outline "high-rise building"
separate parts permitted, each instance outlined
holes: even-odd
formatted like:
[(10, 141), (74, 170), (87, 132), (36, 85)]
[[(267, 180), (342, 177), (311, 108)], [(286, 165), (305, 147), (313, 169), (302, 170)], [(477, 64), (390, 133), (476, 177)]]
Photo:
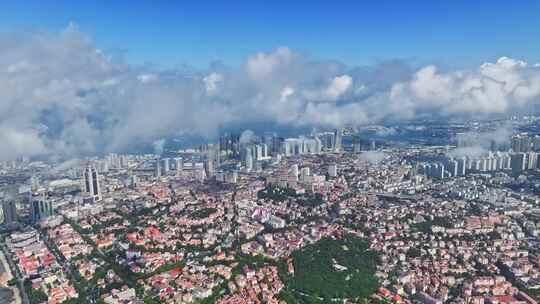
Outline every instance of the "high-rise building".
[(275, 156), (281, 152), (282, 146), (284, 142), (284, 138), (275, 136), (277, 137), (273, 137), (272, 142), (271, 152), (272, 156)]
[(89, 164), (86, 168), (84, 172), (84, 178), (85, 192), (92, 196), (93, 200), (97, 201), (101, 200), (101, 193), (99, 181), (99, 176), (98, 172), (94, 166)]
[(285, 139), (282, 145), (282, 153), (286, 156), (288, 156), (295, 155), (297, 142), (296, 144), (296, 139), (290, 138), (286, 139)]
[(207, 177), (211, 177), (215, 175), (215, 172), (219, 167), (221, 163), (220, 153), (220, 149), (219, 145), (213, 145), (213, 144), (207, 146), (205, 165), (205, 168)]
[(327, 151), (332, 151), (334, 150), (335, 142), (335, 132), (323, 132), (325, 133), (321, 133), (317, 134), (317, 137), (320, 139), (321, 143), (321, 149), (323, 149)]
[(445, 168), (443, 164), (438, 163), (434, 163), (430, 165), (428, 176), (435, 178), (442, 179), (444, 178), (444, 172)]
[(159, 159), (157, 161), (156, 159), (154, 170), (154, 175), (156, 178), (160, 178), (162, 176), (161, 167), (161, 163)]
[(255, 159), (260, 160), (262, 159), (267, 156), (263, 154), (263, 146), (261, 145), (255, 145), (255, 152), (256, 156)]
[(166, 174), (170, 171), (170, 159), (168, 158), (163, 158), (162, 163), (163, 161), (163, 173)]
[(53, 215), (54, 211), (52, 206), (52, 202), (46, 198), (45, 192), (36, 192), (32, 194), (31, 201), (31, 219), (34, 223)]
[(208, 159), (204, 161), (204, 167), (206, 175), (208, 178), (213, 177), (215, 174), (215, 170), (214, 163), (212, 160)]
[(320, 139), (316, 137), (314, 138), (309, 138), (302, 137), (298, 138), (289, 138), (284, 141), (282, 145), (282, 149), (281, 153), (282, 153), (286, 156), (298, 155), (307, 154), (317, 154), (321, 152), (321, 147), (322, 147)]
[(535, 135), (533, 139), (533, 147), (534, 151), (540, 151), (540, 137), (539, 135)]
[(179, 172), (183, 170), (183, 158), (181, 157), (177, 157), (179, 158), (175, 158), (175, 169), (178, 173)]
[(245, 167), (247, 171), (251, 171), (252, 170), (254, 166), (254, 162), (253, 157), (251, 152), (250, 151), (246, 154), (245, 161)]
[(234, 158), (238, 158), (240, 155), (240, 147), (239, 143), (240, 135), (236, 134), (225, 134), (220, 137), (219, 144), (219, 150), (225, 154), (227, 156)]
[(514, 152), (527, 152), (531, 151), (534, 147), (534, 140), (526, 133), (520, 133), (522, 134), (517, 134), (511, 137), (511, 147)]
[(126, 168), (129, 167), (129, 159), (127, 155), (120, 155), (120, 165), (122, 168)]
[(467, 158), (463, 157), (457, 160), (458, 164), (457, 169), (457, 175), (460, 176), (465, 176), (466, 172), (466, 159)]
[(317, 154), (321, 153), (322, 149), (322, 143), (320, 139), (318, 138), (320, 137), (315, 136), (314, 140), (315, 144), (315, 153)]
[(445, 168), (444, 164), (437, 162), (433, 163), (428, 163), (420, 164), (418, 168), (419, 173), (427, 176), (432, 178), (441, 179), (445, 178)]
[(526, 166), (528, 170), (536, 169), (537, 165), (538, 154), (534, 152), (530, 152), (528, 153), (527, 154), (527, 164)]
[(290, 171), (290, 176), (295, 180), (293, 181), (298, 181), (299, 173), (299, 166), (297, 164), (293, 164), (295, 165), (292, 165)]
[(40, 188), (40, 180), (39, 176), (35, 175), (32, 175), (30, 179), (30, 189), (33, 191), (38, 191), (36, 190)]
[(525, 170), (526, 168), (526, 154), (524, 153), (515, 153), (511, 155), (511, 169), (513, 173), (519, 173)]
[(531, 151), (532, 147), (532, 141), (530, 137), (526, 134), (523, 134), (521, 138), (521, 151), (519, 152), (527, 152)]
[(272, 155), (274, 150), (273, 146), (275, 141), (274, 140), (276, 136), (276, 134), (272, 132), (266, 132), (263, 136), (263, 142), (267, 147), (267, 155)]
[(17, 221), (17, 216), (16, 203), (14, 200), (10, 199), (2, 202), (2, 207), (4, 218), (4, 224), (10, 224)]
[(131, 188), (136, 188), (138, 184), (138, 179), (137, 174), (136, 176), (135, 174), (131, 176), (130, 185)]
[(341, 129), (336, 129), (334, 132), (335, 143), (334, 144), (334, 152), (340, 152), (342, 149), (342, 140), (343, 130)]
[(356, 136), (354, 136), (352, 141), (353, 149), (353, 153), (360, 153), (361, 151), (361, 143), (360, 138), (357, 134)]
[(448, 171), (452, 177), (454, 177), (458, 176), (458, 172), (459, 168), (458, 161), (453, 159), (452, 159), (447, 162), (448, 170)]

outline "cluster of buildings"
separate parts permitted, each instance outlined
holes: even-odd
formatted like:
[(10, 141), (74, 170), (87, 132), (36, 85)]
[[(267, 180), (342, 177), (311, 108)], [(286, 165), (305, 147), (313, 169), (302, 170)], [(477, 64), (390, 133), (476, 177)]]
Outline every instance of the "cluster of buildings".
[[(380, 257), (375, 274), (381, 286), (371, 298), (402, 303), (536, 303), (540, 288), (540, 260), (539, 256), (540, 214), (536, 174), (538, 162), (533, 139), (527, 141), (519, 134), (519, 149), (508, 152), (490, 152), (480, 156), (449, 157), (432, 147), (398, 147), (367, 153), (354, 149), (344, 148), (343, 130), (295, 138), (282, 138), (270, 133), (244, 141), (241, 136), (224, 135), (219, 143), (165, 157), (153, 155), (137, 156), (110, 154), (101, 159), (90, 159), (75, 169), (40, 165), (44, 173), (19, 192), (18, 199), (4, 200), (2, 204), (4, 223), (21, 223), (4, 231), (8, 256), (22, 280), (47, 295), (49, 304), (83, 296), (85, 302), (134, 303), (149, 298), (168, 303), (195, 303), (205, 300), (217, 303), (285, 303), (283, 292), (301, 296), (288, 288), (286, 279), (302, 270), (294, 268), (293, 252), (326, 238), (337, 238), (350, 234), (363, 238)], [(83, 290), (81, 282), (90, 285)], [(78, 183), (79, 191), (71, 190)]]
[(439, 157), (439, 160), (418, 163), (418, 172), (432, 178), (442, 179), (442, 178), (462, 176), (471, 173), (506, 172), (511, 172), (514, 174), (519, 174), (528, 170), (534, 170), (538, 168), (538, 152), (492, 152), (490, 151), (481, 156), (471, 156), (453, 157), (449, 156)]
[(37, 290), (42, 293), (47, 295), (48, 299), (47, 303), (58, 304), (70, 299), (78, 298), (79, 296), (67, 274), (64, 271), (61, 264), (51, 250), (41, 238), (40, 233), (33, 229), (28, 228), (23, 231), (12, 233), (6, 240), (6, 245), (8, 249), (8, 255), (12, 262), (17, 267), (16, 271), (19, 277), (26, 279), (25, 288)]

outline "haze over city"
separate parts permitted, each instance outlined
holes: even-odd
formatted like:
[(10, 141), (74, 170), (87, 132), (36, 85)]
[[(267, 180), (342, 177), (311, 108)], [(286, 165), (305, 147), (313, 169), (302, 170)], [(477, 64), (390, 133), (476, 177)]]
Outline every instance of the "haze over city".
[(0, 304), (151, 304), (155, 303), (278, 304), (377, 303), (537, 304), (540, 299), (540, 22), (540, 2), (458, 1), (256, 1), (244, 2), (116, 1), (60, 1), (10, 1), (0, 5)]

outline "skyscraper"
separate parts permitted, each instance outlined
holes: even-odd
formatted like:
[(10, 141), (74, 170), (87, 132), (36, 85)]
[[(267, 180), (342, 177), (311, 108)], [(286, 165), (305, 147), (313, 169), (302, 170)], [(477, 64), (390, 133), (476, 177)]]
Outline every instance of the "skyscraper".
[(2, 202), (2, 207), (4, 218), (4, 224), (10, 224), (17, 221), (17, 217), (16, 204), (14, 200), (7, 200)]
[(322, 144), (321, 141), (318, 136), (315, 136), (314, 140), (315, 146), (315, 152), (313, 152), (317, 154), (321, 153), (322, 148)]
[(204, 162), (204, 167), (206, 175), (206, 176), (210, 178), (211, 177), (215, 175), (215, 170), (214, 163), (212, 160), (208, 159)]
[(265, 132), (265, 133), (263, 136), (263, 143), (266, 144), (267, 148), (267, 155), (271, 155), (272, 154), (274, 149), (273, 147), (274, 141), (275, 136), (276, 138), (276, 134), (272, 132)]
[(94, 166), (89, 164), (86, 168), (84, 174), (84, 178), (85, 192), (86, 192), (91, 195), (94, 201), (98, 201), (101, 200), (101, 194), (99, 182), (99, 175), (95, 167)]
[(334, 136), (335, 140), (334, 145), (334, 152), (340, 152), (342, 149), (342, 129), (336, 129), (334, 132)]
[(155, 163), (154, 171), (154, 175), (156, 178), (160, 178), (162, 174), (161, 171), (161, 163), (159, 159), (157, 159)]
[(179, 158), (175, 158), (175, 169), (177, 172), (181, 172), (183, 169), (183, 158), (181, 157), (177, 157)]
[(52, 202), (46, 199), (45, 192), (33, 192), (31, 199), (31, 220), (35, 223), (48, 217), (53, 215), (53, 211)]
[(460, 176), (464, 176), (466, 173), (466, 163), (467, 161), (465, 157), (461, 157), (463, 158), (458, 159), (458, 164), (457, 175)]
[(236, 158), (239, 156), (240, 152), (239, 145), (239, 141), (240, 135), (236, 134), (225, 134), (220, 137), (219, 150), (223, 152), (226, 156)]
[(317, 134), (317, 136), (320, 140), (322, 145), (321, 148), (327, 151), (332, 151), (334, 150), (335, 140), (335, 133), (333, 132), (323, 132), (325, 133), (321, 133)]
[(360, 153), (361, 151), (361, 144), (360, 137), (357, 135), (355, 135), (352, 140), (353, 148), (353, 152), (356, 153)]
[(215, 172), (217, 168), (221, 165), (220, 153), (220, 149), (219, 145), (208, 145), (206, 153), (205, 169), (206, 171), (207, 177), (211, 177), (215, 175)]
[(272, 138), (272, 146), (270, 151), (273, 157), (274, 156), (275, 156), (281, 151), (283, 142), (284, 142), (284, 138), (276, 136)]
[(163, 161), (163, 173), (166, 174), (170, 171), (170, 163), (169, 158), (165, 158), (161, 161)]
[(248, 172), (252, 170), (254, 165), (254, 162), (253, 157), (251, 152), (252, 151), (247, 148), (245, 159), (245, 167)]
[(519, 173), (525, 170), (526, 168), (526, 155), (528, 154), (522, 153), (516, 153), (511, 155), (511, 169), (513, 173)]

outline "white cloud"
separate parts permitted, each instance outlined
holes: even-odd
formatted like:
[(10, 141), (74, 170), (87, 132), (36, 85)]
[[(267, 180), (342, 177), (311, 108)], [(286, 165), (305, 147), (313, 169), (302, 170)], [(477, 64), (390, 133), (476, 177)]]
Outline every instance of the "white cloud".
[(281, 102), (286, 102), (289, 96), (293, 95), (295, 92), (294, 88), (287, 86), (283, 88), (281, 92), (280, 99)]
[(343, 76), (338, 76), (334, 77), (334, 78), (329, 85), (324, 91), (325, 96), (329, 99), (332, 100), (336, 100), (349, 90), (352, 84), (352, 78), (348, 75), (341, 75)]
[(251, 123), (265, 122), (287, 126), (335, 126), (347, 124), (359, 125), (387, 120), (412, 119), (419, 115), (432, 114), (443, 116), (475, 114), (506, 113), (535, 103), (540, 97), (540, 67), (522, 61), (504, 57), (493, 63), (487, 63), (471, 70), (443, 71), (435, 66), (426, 66), (416, 70), (404, 63), (391, 62), (367, 67), (348, 67), (336, 61), (314, 61), (285, 47), (266, 52), (261, 52), (247, 58), (241, 68), (222, 67), (218, 68), (162, 71), (147, 67), (130, 66), (97, 49), (89, 37), (72, 26), (58, 33), (36, 32), (0, 33), (0, 138), (4, 144), (0, 148), (0, 159), (10, 158), (20, 154), (33, 155), (46, 153), (83, 154), (123, 149), (134, 144), (150, 143), (179, 132), (214, 137), (220, 128), (230, 125), (250, 127)]
[(209, 75), (204, 77), (203, 81), (205, 85), (206, 91), (208, 95), (214, 95), (217, 91), (219, 83), (223, 81), (224, 78), (223, 75), (216, 73), (210, 73)]
[(329, 80), (327, 85), (325, 86), (307, 89), (303, 93), (306, 98), (307, 99), (320, 102), (335, 101), (342, 97), (346, 93), (351, 89), (353, 82), (352, 76), (346, 75), (342, 75), (340, 76), (336, 76)]
[(251, 130), (244, 130), (241, 135), (239, 139), (239, 143), (242, 144), (248, 144), (254, 142), (256, 139), (256, 137), (255, 133)]
[(378, 151), (367, 151), (360, 154), (359, 157), (360, 160), (374, 164), (380, 163), (382, 161), (387, 157), (386, 153)]
[(268, 53), (260, 52), (253, 56), (249, 57), (246, 64), (246, 68), (249, 75), (255, 79), (262, 79), (272, 74), (280, 65), (284, 65), (288, 64), (293, 60), (294, 56), (292, 52), (289, 48), (285, 47), (278, 47), (274, 52)]
[(162, 138), (153, 142), (152, 145), (154, 150), (154, 154), (160, 155), (163, 153), (166, 140)]
[(523, 61), (502, 57), (494, 63), (484, 63), (476, 70), (440, 73), (435, 66), (428, 66), (417, 71), (409, 82), (395, 84), (390, 91), (390, 103), (396, 108), (402, 107), (404, 111), (418, 112), (432, 110), (444, 115), (449, 115), (459, 113), (504, 113), (517, 108), (533, 101), (540, 96), (540, 69), (536, 67), (529, 67), (527, 63)]
[(142, 74), (138, 76), (137, 75), (137, 79), (142, 83), (149, 83), (154, 82), (158, 80), (158, 76), (154, 74)]
[(0, 155), (4, 159), (13, 159), (22, 155), (27, 155), (27, 151), (32, 151), (37, 154), (46, 152), (46, 148), (37, 131), (32, 129), (26, 129), (19, 127), (15, 128), (8, 125), (0, 125), (0, 141), (4, 148), (0, 148)]

